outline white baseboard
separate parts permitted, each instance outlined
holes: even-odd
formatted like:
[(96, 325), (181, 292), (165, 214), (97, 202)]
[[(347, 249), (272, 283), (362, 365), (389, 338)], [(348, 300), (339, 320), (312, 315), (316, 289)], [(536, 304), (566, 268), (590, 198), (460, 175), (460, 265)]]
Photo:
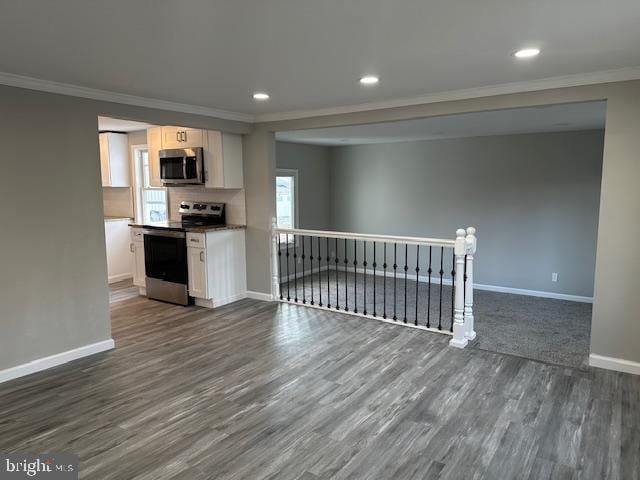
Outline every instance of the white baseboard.
[(205, 299), (195, 298), (195, 305), (200, 306), (207, 308), (214, 308), (229, 304), (242, 299), (247, 298), (247, 294), (245, 292), (234, 295), (221, 299), (216, 300), (210, 299)]
[(640, 375), (640, 363), (623, 359), (622, 359), (594, 354), (589, 354), (589, 366), (595, 367), (638, 375)]
[(133, 278), (133, 274), (131, 273), (124, 273), (126, 274), (121, 274), (109, 276), (108, 279), (108, 283), (110, 284), (129, 279)]
[(0, 371), (0, 383), (44, 370), (75, 360), (108, 350), (113, 349), (115, 345), (113, 339), (110, 339), (87, 345), (81, 347), (38, 359)]
[[(593, 297), (582, 296), (524, 289), (491, 285), (481, 284), (475, 283), (474, 289), (479, 290), (513, 294), (546, 298), (556, 299), (586, 303), (593, 303)], [(438, 274), (431, 276), (431, 283), (434, 285), (440, 285), (440, 279)], [(451, 278), (442, 278), (442, 285), (452, 286), (452, 282)], [(428, 283), (428, 276), (419, 275), (417, 280), (421, 283)], [(412, 276), (410, 271), (407, 276), (408, 280), (416, 280), (415, 272)], [(404, 280), (404, 272), (396, 274), (396, 278)], [(359, 274), (364, 274), (364, 268), (357, 268), (356, 271)], [(376, 276), (383, 277), (383, 272), (377, 269)], [(393, 279), (393, 272), (387, 271), (386, 276)], [(367, 274), (372, 275), (374, 270), (367, 268)], [(335, 271), (335, 267), (332, 266), (328, 269)], [(343, 269), (338, 269), (338, 273), (343, 272)], [(354, 271), (350, 268), (349, 273)]]
[(539, 297), (563, 300), (585, 303), (593, 303), (593, 297), (581, 296), (568, 294), (564, 294), (552, 292), (540, 291), (498, 286), (479, 284), (475, 284), (473, 288), (481, 290), (529, 296)]
[(271, 294), (269, 293), (265, 293), (253, 291), (247, 291), (246, 293), (246, 297), (249, 298), (264, 301), (272, 301), (273, 299)]

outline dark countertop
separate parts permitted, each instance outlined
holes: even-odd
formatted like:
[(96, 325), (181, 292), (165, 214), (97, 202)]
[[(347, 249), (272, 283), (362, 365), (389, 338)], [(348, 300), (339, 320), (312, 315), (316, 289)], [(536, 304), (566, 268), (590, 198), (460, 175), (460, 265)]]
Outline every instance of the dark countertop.
[(243, 225), (228, 224), (224, 225), (193, 226), (183, 227), (180, 222), (152, 222), (148, 224), (142, 224), (133, 222), (128, 225), (135, 228), (161, 229), (175, 231), (182, 231), (194, 233), (203, 233), (213, 231), (215, 231), (245, 229), (247, 227)]

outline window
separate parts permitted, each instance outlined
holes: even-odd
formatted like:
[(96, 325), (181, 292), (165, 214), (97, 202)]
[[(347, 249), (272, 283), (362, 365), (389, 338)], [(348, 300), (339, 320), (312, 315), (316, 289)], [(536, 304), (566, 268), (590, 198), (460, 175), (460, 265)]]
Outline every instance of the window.
[(162, 221), (168, 221), (167, 194), (166, 188), (150, 186), (150, 172), (148, 151), (146, 146), (137, 146), (133, 147), (135, 163), (135, 173), (137, 216), (139, 220), (143, 223)]
[[(296, 228), (298, 223), (297, 218), (297, 170), (276, 170), (276, 211), (277, 223), (279, 227), (292, 228)], [(286, 235), (281, 235), (281, 242), (286, 241)], [(290, 242), (293, 239), (289, 238)]]

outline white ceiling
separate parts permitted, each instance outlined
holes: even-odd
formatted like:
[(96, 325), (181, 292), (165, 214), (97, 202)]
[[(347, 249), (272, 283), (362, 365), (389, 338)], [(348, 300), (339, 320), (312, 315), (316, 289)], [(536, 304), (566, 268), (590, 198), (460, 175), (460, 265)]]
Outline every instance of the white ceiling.
[(405, 141), (528, 133), (569, 131), (605, 128), (606, 102), (581, 103), (491, 111), (443, 116), (412, 120), (330, 128), (276, 132), (276, 140), (319, 145), (342, 145), (382, 143)]
[[(83, 0), (3, 0), (0, 18), (0, 72), (161, 100), (252, 114), (294, 111), (386, 101), (471, 88), (640, 66), (640, 0), (457, 0), (183, 0), (174, 2), (114, 0), (99, 2)], [(539, 58), (523, 61), (510, 56), (515, 49), (535, 45), (543, 50)], [(378, 74), (382, 80), (376, 87), (362, 88), (357, 79), (364, 74)], [(250, 95), (259, 89), (271, 93), (270, 101), (257, 104)]]
[(101, 131), (130, 132), (144, 130), (155, 125), (141, 122), (98, 116), (98, 130)]

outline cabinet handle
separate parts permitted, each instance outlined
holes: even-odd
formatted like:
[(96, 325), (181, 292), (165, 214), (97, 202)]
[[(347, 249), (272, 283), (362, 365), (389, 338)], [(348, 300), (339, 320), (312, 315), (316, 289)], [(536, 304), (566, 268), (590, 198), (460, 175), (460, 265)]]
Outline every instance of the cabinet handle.
[(177, 131), (176, 134), (176, 138), (177, 142), (180, 142), (181, 140), (181, 132)]
[(133, 243), (130, 243), (130, 251), (131, 253), (135, 253), (135, 247)]
[(201, 251), (200, 254), (200, 261), (203, 262), (204, 262), (204, 251)]
[(187, 131), (182, 131), (184, 132), (181, 132), (182, 141), (185, 142), (187, 142)]

